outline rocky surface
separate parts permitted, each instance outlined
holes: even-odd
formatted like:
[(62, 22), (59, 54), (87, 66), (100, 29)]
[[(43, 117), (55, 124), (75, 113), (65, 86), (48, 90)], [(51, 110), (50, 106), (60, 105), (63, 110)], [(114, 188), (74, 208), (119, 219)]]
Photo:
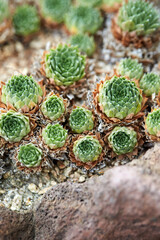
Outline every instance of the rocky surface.
[(156, 240), (160, 239), (160, 180), (158, 176), (160, 168), (160, 144), (156, 144), (155, 147), (147, 151), (145, 155), (140, 160), (135, 160), (126, 166), (116, 167), (105, 172), (103, 176), (91, 178), (86, 182), (81, 184), (70, 182), (58, 184), (46, 193), (40, 202), (36, 206), (32, 217), (31, 213), (23, 215), (8, 210), (0, 209), (0, 232), (2, 239), (34, 239), (39, 240), (43, 239), (48, 240), (52, 239), (57, 240), (93, 240), (110, 240), (114, 239), (133, 240), (137, 239), (148, 240)]

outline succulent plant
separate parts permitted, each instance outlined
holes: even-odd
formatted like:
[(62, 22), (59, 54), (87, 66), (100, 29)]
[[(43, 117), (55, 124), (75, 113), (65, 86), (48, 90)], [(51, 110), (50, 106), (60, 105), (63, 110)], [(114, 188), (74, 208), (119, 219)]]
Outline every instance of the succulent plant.
[(69, 10), (71, 5), (71, 0), (41, 0), (40, 3), (41, 11), (42, 15), (46, 18), (50, 18), (53, 22), (59, 23), (63, 22), (65, 15)]
[(132, 1), (134, 0), (130, 0), (126, 3), (123, 3), (123, 6), (120, 8), (118, 16), (117, 23), (122, 30), (125, 31), (130, 32), (135, 31), (137, 35), (147, 35), (152, 33), (160, 27), (160, 23), (158, 11), (153, 7), (153, 4), (148, 2), (149, 1), (142, 0), (138, 0)]
[(59, 124), (55, 124), (53, 125), (49, 124), (43, 129), (42, 133), (42, 137), (45, 144), (51, 149), (55, 149), (60, 148), (64, 146), (68, 135), (66, 130)]
[(94, 38), (89, 36), (86, 34), (79, 34), (71, 36), (70, 40), (70, 44), (74, 46), (77, 46), (81, 52), (85, 53), (86, 54), (88, 55), (86, 56), (92, 56), (94, 52), (96, 47), (95, 45)]
[(58, 119), (62, 116), (65, 111), (65, 105), (63, 99), (61, 97), (54, 94), (49, 94), (46, 99), (42, 104), (41, 109), (45, 117), (46, 117), (53, 121)]
[(94, 126), (94, 122), (92, 112), (89, 110), (85, 108), (81, 107), (75, 107), (77, 108), (73, 109), (70, 115), (69, 120), (69, 124), (73, 132), (80, 133), (87, 131), (92, 130)]
[(70, 11), (66, 16), (66, 20), (65, 20), (67, 28), (70, 32), (74, 34), (81, 33), (88, 33), (92, 34), (96, 33), (99, 28), (101, 27), (103, 19), (102, 18), (100, 13), (98, 9), (95, 9), (91, 7), (83, 6), (79, 6), (71, 9)]
[(30, 132), (30, 125), (29, 118), (20, 113), (16, 112), (12, 110), (10, 110), (6, 113), (1, 113), (0, 118), (0, 136), (9, 142), (18, 142)]
[(146, 96), (151, 96), (153, 93), (158, 94), (160, 90), (160, 76), (156, 75), (158, 74), (152, 73), (146, 73), (148, 74), (144, 74), (139, 83), (140, 87), (143, 91)]
[(128, 80), (124, 77), (119, 77), (115, 76), (110, 80), (108, 80), (104, 82), (105, 83), (101, 85), (99, 92), (99, 106), (100, 104), (102, 110), (106, 115), (107, 117), (112, 118), (124, 119), (126, 117), (131, 114), (135, 115), (136, 114), (141, 110), (142, 97), (140, 91), (141, 90), (136, 87), (135, 83)]
[(55, 49), (51, 49), (49, 53), (46, 54), (45, 59), (45, 67), (46, 77), (54, 79), (55, 85), (60, 85), (67, 86), (71, 85), (81, 79), (82, 79), (85, 74), (85, 56), (81, 55), (77, 47), (70, 46), (64, 45), (59, 44), (57, 48)]
[(143, 67), (141, 63), (138, 63), (137, 59), (125, 58), (126, 59), (122, 59), (119, 63), (118, 68), (118, 73), (122, 76), (126, 76), (131, 79), (135, 79), (139, 80), (142, 77), (143, 73)]
[(132, 152), (135, 147), (137, 143), (137, 133), (133, 130), (126, 127), (122, 127), (118, 126), (113, 129), (108, 138), (109, 144), (110, 146), (117, 155), (125, 154), (131, 152)]
[(18, 161), (22, 163), (22, 165), (28, 168), (34, 167), (38, 167), (40, 164), (42, 160), (42, 150), (35, 146), (34, 144), (30, 143), (31, 144), (24, 145), (20, 147), (18, 154)]
[(0, 0), (0, 23), (4, 22), (2, 21), (4, 20), (8, 17), (9, 13), (8, 6), (8, 2), (5, 0)]
[(75, 156), (76, 160), (83, 162), (83, 163), (90, 162), (98, 160), (99, 157), (102, 151), (102, 147), (98, 140), (94, 138), (91, 136), (88, 135), (81, 138), (74, 142), (73, 148), (73, 152)]
[(39, 99), (42, 97), (43, 93), (41, 88), (38, 84), (33, 78), (32, 76), (28, 76), (18, 75), (19, 76), (14, 75), (9, 80), (6, 85), (3, 86), (2, 91), (1, 101), (6, 104), (11, 104), (17, 109), (21, 109), (25, 106), (26, 106), (30, 109), (32, 109), (38, 102), (39, 104)]
[(77, 0), (77, 3), (80, 5), (88, 6), (93, 7), (98, 7), (102, 4), (103, 0), (86, 0), (88, 1), (84, 0)]
[(155, 109), (153, 112), (149, 113), (145, 121), (146, 127), (147, 132), (152, 135), (157, 136), (159, 137), (160, 135), (160, 109)]
[(107, 6), (111, 7), (118, 3), (118, 4), (123, 2), (121, 1), (123, 0), (103, 0), (103, 4), (107, 5)]
[(17, 8), (13, 16), (13, 23), (15, 30), (16, 34), (24, 37), (34, 33), (38, 31), (40, 27), (40, 18), (39, 18), (37, 10), (35, 6), (31, 6), (26, 4), (18, 7)]

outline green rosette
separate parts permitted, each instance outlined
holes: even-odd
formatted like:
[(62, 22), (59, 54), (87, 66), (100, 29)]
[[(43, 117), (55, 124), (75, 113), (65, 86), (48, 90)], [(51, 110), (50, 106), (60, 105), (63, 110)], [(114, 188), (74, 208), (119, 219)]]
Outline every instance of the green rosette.
[(122, 120), (131, 114), (136, 115), (141, 109), (142, 100), (142, 96), (139, 89), (136, 87), (135, 83), (129, 80), (128, 80), (124, 77), (119, 77), (115, 76), (110, 80), (103, 83), (99, 91), (99, 104), (102, 108), (107, 117), (112, 118), (117, 118)]
[(30, 125), (29, 118), (20, 113), (16, 112), (12, 110), (10, 110), (6, 113), (2, 113), (0, 116), (0, 136), (9, 142), (18, 142), (30, 132)]
[(78, 5), (88, 6), (91, 7), (100, 7), (102, 5), (103, 1), (104, 0), (86, 0), (88, 1), (84, 0), (78, 0), (76, 1)]
[(158, 74), (152, 73), (146, 73), (148, 74), (144, 74), (139, 83), (140, 87), (143, 91), (144, 94), (148, 97), (155, 93), (157, 95), (159, 93), (160, 89), (160, 76), (156, 75)]
[(137, 143), (137, 133), (133, 130), (126, 127), (115, 127), (110, 134), (108, 138), (109, 144), (110, 146), (117, 155), (120, 155), (129, 153), (133, 151)]
[(91, 111), (85, 108), (81, 107), (75, 107), (77, 108), (73, 109), (71, 113), (69, 118), (69, 122), (70, 128), (71, 128), (73, 132), (77, 133), (81, 133), (87, 131), (92, 130), (94, 126), (94, 121), (93, 116)]
[(69, 86), (83, 78), (85, 74), (85, 64), (86, 66), (85, 56), (81, 55), (77, 47), (70, 46), (66, 45), (61, 45), (60, 43), (56, 49), (52, 49), (46, 54), (45, 59), (45, 67), (46, 77), (54, 79), (55, 84), (61, 86)]
[(31, 144), (24, 145), (20, 147), (20, 149), (18, 153), (18, 161), (24, 166), (28, 168), (32, 168), (40, 166), (40, 164), (42, 160), (42, 150), (35, 146), (34, 144), (30, 143)]
[(42, 133), (42, 137), (45, 144), (51, 149), (56, 149), (60, 148), (64, 146), (66, 142), (68, 134), (67, 135), (67, 130), (66, 130), (59, 124), (55, 124), (53, 125), (49, 124), (43, 129)]
[(149, 113), (145, 121), (145, 124), (147, 132), (152, 135), (157, 136), (159, 137), (160, 135), (160, 109), (157, 109), (153, 111), (154, 112)]

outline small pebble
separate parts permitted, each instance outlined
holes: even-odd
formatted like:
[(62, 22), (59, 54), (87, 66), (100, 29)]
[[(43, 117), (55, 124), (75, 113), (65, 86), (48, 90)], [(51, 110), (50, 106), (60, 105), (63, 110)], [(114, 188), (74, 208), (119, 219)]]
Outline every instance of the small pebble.
[(80, 176), (79, 180), (77, 181), (80, 183), (86, 182), (84, 181), (86, 180), (84, 176)]
[(34, 184), (32, 183), (28, 185), (28, 189), (33, 193), (38, 193), (39, 192), (39, 188)]

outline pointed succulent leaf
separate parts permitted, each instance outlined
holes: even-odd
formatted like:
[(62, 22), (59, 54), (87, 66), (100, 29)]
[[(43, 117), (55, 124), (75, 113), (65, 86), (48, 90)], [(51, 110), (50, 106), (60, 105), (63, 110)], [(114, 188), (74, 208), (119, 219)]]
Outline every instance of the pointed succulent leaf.
[(130, 32), (134, 31), (139, 35), (145, 35), (150, 34), (156, 30), (160, 27), (160, 21), (158, 12), (153, 6), (153, 4), (148, 2), (149, 1), (142, 0), (138, 0), (132, 1), (134, 0), (129, 0), (128, 2), (124, 2), (122, 7), (121, 7), (119, 11), (117, 23), (122, 30)]
[(147, 73), (146, 75), (145, 73), (139, 83), (140, 85), (140, 87), (143, 91), (146, 96), (151, 96), (153, 93), (158, 94), (160, 90), (160, 76), (156, 75), (158, 74), (152, 73)]
[(57, 48), (55, 49), (51, 49), (49, 53), (47, 55), (46, 53), (45, 62), (45, 67), (46, 77), (54, 79), (55, 84), (58, 85), (68, 86), (81, 79), (82, 79), (85, 74), (85, 64), (86, 64), (85, 60), (85, 56), (81, 55), (77, 47), (70, 46), (64, 45), (59, 44)]
[(64, 146), (68, 135), (66, 130), (59, 124), (55, 124), (53, 125), (49, 124), (43, 129), (42, 133), (42, 137), (45, 144), (51, 149), (55, 149), (60, 148)]
[(32, 109), (39, 101), (39, 96), (40, 98), (43, 94), (42, 90), (38, 84), (33, 78), (32, 76), (28, 76), (18, 75), (19, 76), (14, 75), (7, 83), (7, 84), (3, 86), (2, 90), (2, 94), (1, 101), (6, 104), (10, 103), (11, 104), (17, 109), (20, 109), (25, 106), (29, 107), (29, 109)]
[(122, 59), (119, 63), (118, 68), (118, 73), (122, 76), (126, 76), (131, 79), (135, 79), (139, 80), (142, 77), (143, 73), (143, 67), (141, 63), (138, 63), (137, 59), (125, 58), (126, 59)]
[(29, 133), (31, 129), (30, 128), (29, 118), (20, 113), (16, 112), (12, 110), (10, 110), (6, 113), (2, 113), (0, 116), (0, 136), (6, 140), (6, 141), (13, 142), (18, 142)]
[(65, 111), (65, 106), (62, 98), (57, 96), (58, 95), (52, 94), (54, 95), (48, 95), (46, 99), (42, 104), (41, 109), (45, 117), (46, 117), (53, 121), (58, 119), (62, 116)]
[(136, 114), (141, 110), (142, 96), (139, 89), (136, 87), (135, 83), (128, 80), (124, 77), (120, 77), (114, 76), (111, 80), (107, 81), (106, 80), (102, 86), (101, 86), (99, 94), (99, 103), (100, 105), (107, 117), (114, 118), (123, 119), (129, 115), (131, 114), (135, 115)]
[(0, 23), (4, 21), (2, 20), (4, 20), (8, 17), (9, 13), (9, 11), (8, 2), (5, 0), (0, 0)]
[(101, 6), (101, 5), (103, 1), (104, 0), (87, 0), (89, 1), (83, 0), (77, 0), (77, 2), (80, 6), (81, 5), (93, 7), (97, 7)]
[(149, 134), (156, 136), (160, 137), (158, 136), (160, 136), (160, 109), (155, 109), (153, 112), (149, 113), (147, 117), (145, 122), (146, 124), (146, 130), (147, 130)]
[(69, 120), (69, 124), (73, 132), (79, 133), (83, 133), (81, 132), (92, 130), (94, 126), (93, 116), (91, 111), (85, 108), (81, 107), (76, 107), (78, 108), (73, 109), (70, 115)]
[(67, 27), (70, 32), (75, 34), (80, 33), (89, 33), (93, 34), (97, 32), (97, 30), (101, 27), (103, 19), (102, 18), (100, 13), (98, 9), (95, 9), (91, 7), (83, 6), (79, 6), (71, 9), (70, 11), (66, 16), (66, 21), (65, 19), (66, 25)]
[(42, 14), (45, 18), (49, 18), (52, 19), (53, 22), (59, 23), (63, 22), (65, 15), (69, 10), (71, 5), (71, 0), (40, 0), (40, 9)]
[(135, 147), (137, 143), (137, 133), (133, 130), (126, 127), (115, 127), (112, 131), (108, 138), (108, 139), (110, 146), (117, 155), (125, 154), (131, 152), (132, 152)]
[(71, 36), (70, 40), (70, 44), (73, 46), (77, 46), (81, 52), (85, 53), (88, 56), (92, 56), (93, 52), (94, 54), (95, 48), (95, 43), (93, 37), (91, 37), (86, 34), (79, 34)]
[(13, 23), (15, 30), (16, 34), (22, 36), (27, 36), (38, 31), (39, 31), (40, 25), (40, 18), (39, 18), (37, 10), (35, 6), (31, 6), (26, 4), (18, 7), (17, 8), (13, 16)]
[(40, 164), (42, 160), (42, 150), (35, 146), (35, 145), (31, 143), (26, 145), (21, 146), (18, 154), (18, 161), (22, 163), (22, 165), (29, 168), (32, 167), (38, 167)]
[(87, 136), (81, 138), (74, 142), (73, 151), (74, 154), (76, 159), (76, 160), (86, 163), (84, 162), (89, 162), (98, 160), (99, 157), (102, 151), (102, 147), (97, 139), (96, 139), (91, 136), (87, 135)]

